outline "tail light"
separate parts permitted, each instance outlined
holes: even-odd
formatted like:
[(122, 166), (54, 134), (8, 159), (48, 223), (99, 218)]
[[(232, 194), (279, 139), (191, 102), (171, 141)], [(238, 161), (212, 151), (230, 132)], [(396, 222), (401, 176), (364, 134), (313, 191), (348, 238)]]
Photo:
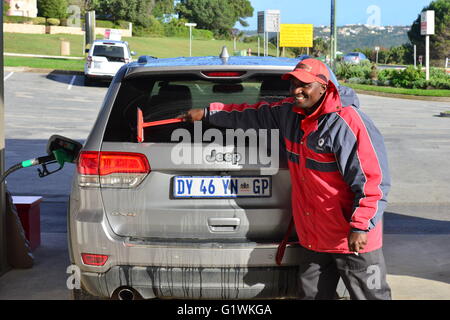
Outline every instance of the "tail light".
[(233, 71), (212, 71), (208, 72), (202, 72), (205, 76), (210, 77), (239, 77), (245, 74), (247, 72)]
[(85, 265), (98, 266), (103, 266), (106, 262), (108, 260), (108, 256), (106, 255), (96, 254), (82, 253), (81, 256), (82, 256), (82, 260)]
[(151, 170), (151, 169), (145, 154), (124, 152), (106, 152), (84, 151), (80, 153), (77, 168), (79, 175), (79, 185), (83, 187), (95, 187), (126, 188), (133, 188), (138, 186), (144, 179)]
[(87, 59), (88, 68), (91, 68), (93, 59), (92, 60), (92, 56), (88, 56)]

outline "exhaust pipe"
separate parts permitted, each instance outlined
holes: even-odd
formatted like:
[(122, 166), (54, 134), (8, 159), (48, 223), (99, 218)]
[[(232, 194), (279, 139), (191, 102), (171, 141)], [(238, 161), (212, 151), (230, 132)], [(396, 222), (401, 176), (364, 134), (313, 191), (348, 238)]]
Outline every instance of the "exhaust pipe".
[(119, 300), (135, 300), (136, 298), (135, 294), (133, 290), (129, 288), (124, 288), (119, 290), (118, 295)]

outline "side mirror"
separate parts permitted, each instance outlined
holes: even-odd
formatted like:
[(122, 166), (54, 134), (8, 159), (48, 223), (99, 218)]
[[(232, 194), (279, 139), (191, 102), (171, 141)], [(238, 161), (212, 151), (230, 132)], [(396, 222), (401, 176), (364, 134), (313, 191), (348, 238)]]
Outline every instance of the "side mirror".
[(82, 144), (76, 141), (62, 136), (56, 135), (52, 135), (48, 141), (47, 148), (47, 152), (50, 156), (53, 154), (58, 162), (62, 166), (66, 162), (73, 163), (77, 158), (82, 147)]
[(89, 53), (90, 49), (88, 48), (86, 48), (85, 51), (87, 53)]
[(138, 54), (134, 51), (132, 51), (130, 52), (131, 56), (135, 56)]

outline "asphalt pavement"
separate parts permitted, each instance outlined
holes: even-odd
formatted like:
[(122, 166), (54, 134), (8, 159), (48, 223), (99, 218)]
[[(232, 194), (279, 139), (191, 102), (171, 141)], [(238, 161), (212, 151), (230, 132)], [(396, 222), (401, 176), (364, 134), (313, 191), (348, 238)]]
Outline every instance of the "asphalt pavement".
[[(450, 118), (439, 118), (440, 111), (450, 110), (450, 103), (442, 102), (407, 100), (363, 95), (359, 95), (363, 111), (371, 117), (385, 138), (392, 180), (392, 189), (389, 195), (389, 204), (384, 221), (384, 249), (388, 273), (388, 281), (391, 286), (394, 299), (450, 299), (450, 190), (450, 171), (447, 166), (450, 155)], [(83, 77), (78, 75), (30, 73), (5, 68), (6, 166), (45, 154), (46, 141), (53, 134), (60, 134), (82, 142), (86, 139), (99, 111), (108, 86), (84, 87)], [(63, 170), (45, 178), (39, 178), (35, 168), (27, 168), (12, 174), (8, 179), (8, 190), (14, 195), (39, 195), (45, 197), (41, 207), (42, 244), (35, 252), (35, 267), (24, 270), (13, 269), (0, 278), (0, 299), (70, 299), (69, 291), (66, 287), (68, 260), (67, 252), (66, 203), (70, 189), (70, 183), (74, 168), (70, 163)]]

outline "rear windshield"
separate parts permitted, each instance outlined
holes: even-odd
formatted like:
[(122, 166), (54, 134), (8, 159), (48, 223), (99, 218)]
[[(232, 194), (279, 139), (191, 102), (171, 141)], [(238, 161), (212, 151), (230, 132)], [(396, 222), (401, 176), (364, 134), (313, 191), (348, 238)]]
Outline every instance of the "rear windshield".
[(124, 49), (122, 46), (104, 45), (95, 45), (93, 52), (93, 56), (102, 56), (108, 58), (109, 61), (110, 57), (112, 59), (123, 59), (124, 57)]
[[(181, 76), (169, 78), (155, 77), (142, 77), (123, 82), (120, 89), (107, 125), (104, 141), (115, 142), (137, 142), (137, 116), (138, 108), (142, 109), (144, 122), (149, 122), (173, 118), (192, 108), (206, 108), (211, 102), (234, 103), (247, 103), (252, 104), (262, 100), (272, 102), (284, 99), (289, 95), (289, 81), (280, 80), (280, 75), (263, 75), (250, 78), (243, 81), (234, 81), (221, 82), (204, 80), (196, 76)], [(193, 123), (178, 123), (154, 127), (144, 128), (144, 142), (176, 142), (171, 140), (172, 132), (178, 128), (184, 128), (193, 132)], [(212, 127), (207, 123), (203, 123), (202, 127), (203, 131)], [(223, 131), (226, 128), (217, 128)]]

